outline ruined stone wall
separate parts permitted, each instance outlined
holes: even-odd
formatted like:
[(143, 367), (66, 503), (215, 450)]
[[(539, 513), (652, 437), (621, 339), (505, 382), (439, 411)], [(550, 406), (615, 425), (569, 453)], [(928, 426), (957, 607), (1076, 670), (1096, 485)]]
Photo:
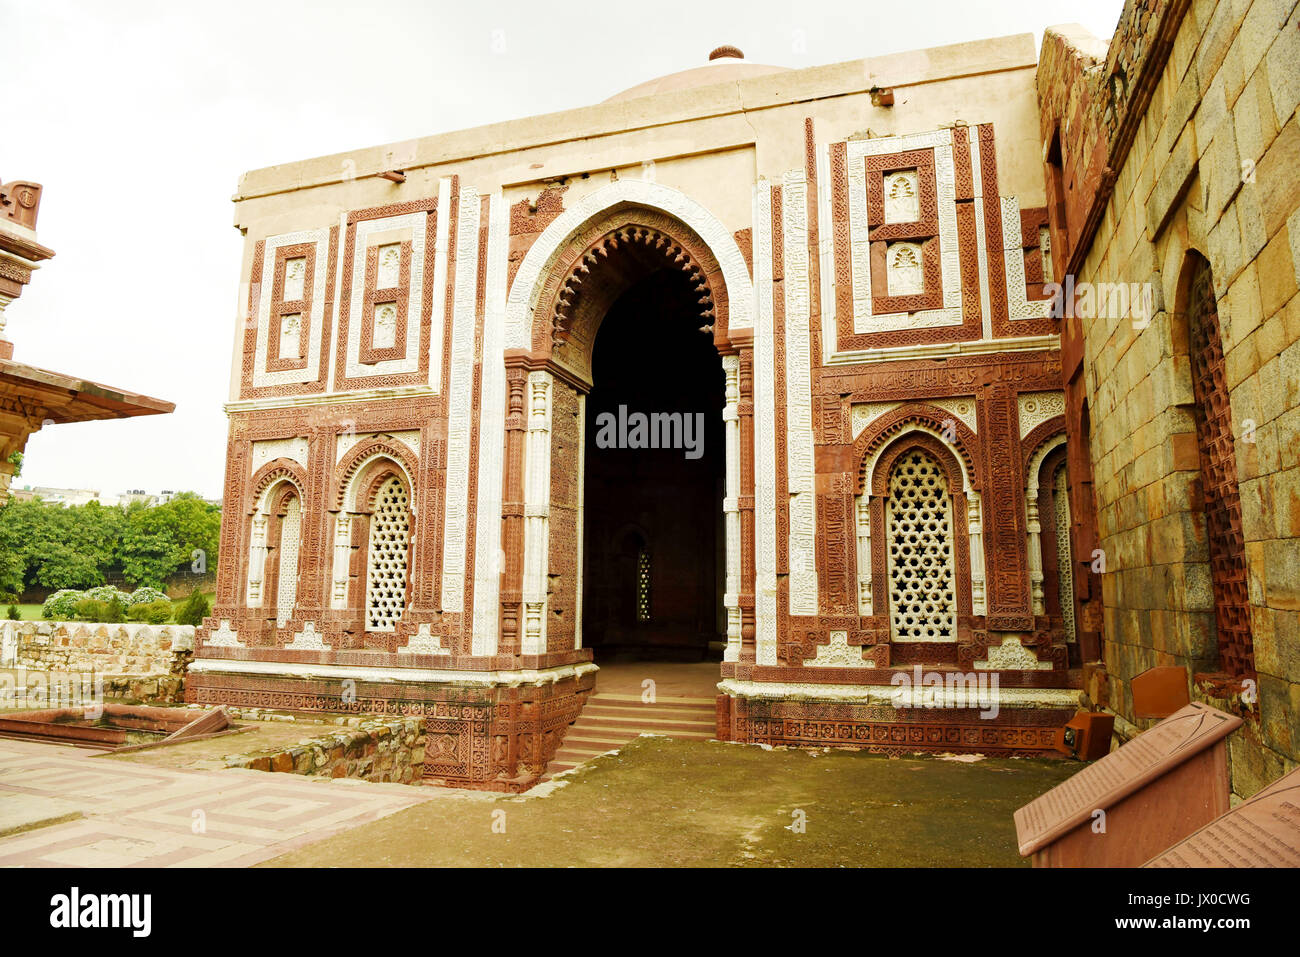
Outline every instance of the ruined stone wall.
[(36, 670), (91, 671), (107, 675), (167, 675), (182, 670), (194, 647), (194, 625), (156, 625), (136, 623), (105, 623), (38, 621), (9, 622), (16, 637), (16, 655), (11, 664)]
[(423, 774), (426, 742), (423, 717), (376, 719), (363, 721), (355, 727), (305, 740), (291, 747), (233, 756), (227, 759), (226, 766), (273, 772), (281, 772), (337, 778), (345, 777), (377, 782), (412, 784), (419, 782)]
[(179, 701), (183, 692), (184, 675), (194, 649), (194, 627), (186, 625), (155, 625), (135, 623), (99, 623), (36, 621), (5, 622), (0, 667), (6, 669), (18, 685), (30, 688), (44, 684), (44, 676), (53, 673), (68, 675), (94, 675), (102, 679), (105, 697), (169, 703)]
[[(1048, 159), (1049, 208), (1054, 230), (1058, 282), (1150, 286), (1150, 309), (1078, 308), (1066, 323), (1062, 350), (1072, 433), (1078, 434), (1083, 401), (1091, 424), (1090, 464), (1095, 492), (1097, 543), (1103, 553), (1104, 667), (1088, 685), (1094, 701), (1133, 721), (1130, 678), (1154, 665), (1179, 664), (1200, 675), (1198, 695), (1249, 716), (1231, 744), (1233, 789), (1249, 796), (1300, 759), (1300, 394), (1300, 181), (1294, 173), (1300, 163), (1300, 11), (1293, 4), (1257, 0), (1151, 3), (1130, 0), (1107, 58), (1091, 60), (1072, 38), (1049, 31), (1044, 40), (1038, 80), (1044, 142), (1060, 137), (1060, 163)], [(1210, 377), (1230, 400), (1235, 473), (1240, 493), (1240, 527), (1209, 541), (1196, 419), (1207, 385), (1194, 387), (1196, 344), (1189, 342), (1190, 280), (1199, 254), (1209, 263), (1223, 352)], [(1245, 555), (1255, 669), (1224, 667), (1211, 570), (1213, 552), (1236, 538)]]

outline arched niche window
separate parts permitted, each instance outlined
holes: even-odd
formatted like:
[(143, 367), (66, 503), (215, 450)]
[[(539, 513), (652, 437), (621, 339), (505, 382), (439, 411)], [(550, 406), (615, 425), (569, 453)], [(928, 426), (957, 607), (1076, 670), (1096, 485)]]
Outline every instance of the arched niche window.
[(920, 447), (910, 449), (898, 458), (890, 472), (886, 505), (887, 565), (891, 640), (896, 641), (940, 642), (957, 639), (957, 598), (952, 500), (945, 473), (936, 460)]
[(278, 580), (276, 592), (277, 626), (282, 628), (292, 618), (297, 594), (300, 553), (302, 514), (300, 497), (295, 492), (285, 498), (280, 515), (280, 541), (278, 550), (277, 574)]
[(1033, 611), (1036, 616), (1046, 616), (1060, 623), (1061, 632), (1069, 643), (1077, 640), (1076, 592), (1073, 553), (1073, 524), (1069, 492), (1068, 451), (1064, 435), (1057, 435), (1042, 443), (1030, 459), (1026, 488), (1026, 502), (1030, 575)]
[(374, 492), (369, 523), (366, 562), (365, 630), (369, 632), (393, 632), (405, 609), (408, 578), (408, 562), (410, 538), (410, 512), (409, 493), (400, 476), (390, 474), (379, 482)]
[(1228, 675), (1243, 676), (1255, 674), (1241, 503), (1237, 477), (1234, 432), (1229, 393), (1225, 379), (1225, 363), (1216, 298), (1210, 264), (1196, 252), (1190, 253), (1185, 274), (1186, 331), (1194, 399), (1193, 411), (1198, 449), (1220, 665)]
[(253, 514), (248, 583), (248, 607), (273, 610), (276, 627), (284, 627), (292, 618), (297, 596), (301, 551), (302, 506), (300, 491), (292, 481), (284, 480), (275, 484), (264, 494), (261, 506)]

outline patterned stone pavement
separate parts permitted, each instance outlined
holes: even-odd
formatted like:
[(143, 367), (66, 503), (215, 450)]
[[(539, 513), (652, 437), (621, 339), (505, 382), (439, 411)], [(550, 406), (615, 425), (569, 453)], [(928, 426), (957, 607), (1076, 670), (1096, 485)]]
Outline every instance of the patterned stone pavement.
[(432, 798), (439, 790), (240, 770), (179, 770), (95, 756), (96, 752), (35, 742), (0, 739), (0, 803), (39, 805), (43, 800), (78, 806), (84, 817), (0, 838), (0, 866), (73, 867), (187, 867), (248, 866)]

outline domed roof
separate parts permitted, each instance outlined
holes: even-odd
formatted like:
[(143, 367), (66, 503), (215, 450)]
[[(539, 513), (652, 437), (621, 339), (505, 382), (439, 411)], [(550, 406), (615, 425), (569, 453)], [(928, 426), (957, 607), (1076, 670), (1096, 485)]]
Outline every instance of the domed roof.
[(614, 102), (720, 83), (738, 81), (781, 72), (788, 72), (790, 68), (746, 62), (741, 51), (736, 47), (724, 44), (710, 53), (708, 65), (676, 72), (641, 83), (608, 98), (605, 102)]

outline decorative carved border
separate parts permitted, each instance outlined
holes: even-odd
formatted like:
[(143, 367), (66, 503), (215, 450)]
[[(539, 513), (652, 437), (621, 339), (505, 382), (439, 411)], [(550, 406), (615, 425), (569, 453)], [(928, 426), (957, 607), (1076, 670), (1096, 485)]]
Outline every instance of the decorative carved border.
[[(274, 261), (270, 319), (267, 332), (267, 372), (307, 369), (308, 364), (307, 353), (310, 345), (311, 307), (316, 265), (316, 243), (302, 243), (276, 247)], [(305, 258), (303, 298), (286, 302), (283, 297), (286, 277), (286, 262), (292, 258)], [(299, 355), (283, 356), (279, 353), (284, 315), (299, 314), (303, 317), (299, 335)]]
[[(378, 288), (378, 246), (372, 246), (367, 249), (361, 335), (358, 358), (361, 365), (373, 364), (381, 361), (403, 359), (407, 354), (407, 334), (411, 271), (412, 241), (402, 241), (400, 247), (399, 281), (396, 288)], [(397, 313), (394, 345), (377, 349), (373, 344), (376, 330), (377, 310), (380, 306), (393, 303)]]
[[(417, 200), (351, 212), (347, 215), (334, 378), (334, 390), (339, 391), (427, 384), (429, 377), (430, 345), (434, 326), (438, 324), (433, 301), (437, 253), (436, 249), (438, 197)], [(363, 316), (351, 316), (358, 222), (400, 217), (415, 212), (426, 212), (421, 289), (419, 338), (416, 369), (412, 372), (348, 376), (349, 329), (352, 321), (361, 322), (363, 337), (369, 318), (364, 312), (368, 303), (373, 303), (368, 250), (362, 302)], [(450, 303), (455, 275), (453, 257), (456, 241), (453, 231), (448, 233), (447, 268), (447, 290)], [(403, 292), (409, 297), (410, 259), (404, 255)], [(449, 333), (451, 321), (442, 323), (445, 332)], [(393, 358), (407, 358), (405, 352)], [(379, 357), (369, 357), (373, 361), (380, 361)]]
[[(260, 240), (255, 244), (244, 321), (243, 352), (240, 364), (240, 399), (259, 399), (318, 394), (326, 391), (335, 296), (335, 275), (337, 262), (339, 227), (329, 227), (324, 301), (321, 310), (317, 376), (312, 381), (259, 386), (255, 384), (260, 305), (267, 240)], [(267, 324), (267, 367), (263, 372), (289, 371), (299, 368), (307, 369), (312, 327), (310, 310), (305, 311), (300, 341), (303, 345), (301, 366), (286, 361), (282, 370), (278, 359), (272, 361), (273, 349), (278, 350), (278, 316), (273, 307), (272, 314), (277, 320)], [(278, 302), (283, 274), (282, 260), (277, 251), (273, 266), (272, 289), (273, 302)], [(296, 249), (306, 246), (311, 248), (310, 271), (314, 286), (317, 263), (315, 244), (305, 243), (290, 247)], [(311, 288), (304, 284), (304, 292), (310, 294)]]

